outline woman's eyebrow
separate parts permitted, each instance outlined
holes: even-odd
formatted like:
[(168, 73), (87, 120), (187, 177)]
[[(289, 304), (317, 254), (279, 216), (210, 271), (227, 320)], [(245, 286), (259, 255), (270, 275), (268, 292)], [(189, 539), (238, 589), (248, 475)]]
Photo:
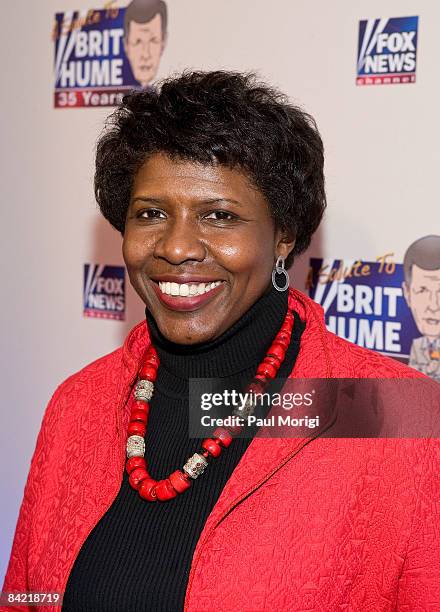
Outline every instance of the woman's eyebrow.
[[(204, 198), (197, 201), (197, 204), (205, 204), (228, 203), (233, 204), (239, 207), (244, 206), (239, 201), (229, 198)], [(133, 203), (137, 201), (155, 203), (159, 204), (164, 202), (165, 200), (159, 197), (149, 196), (144, 196), (140, 195), (132, 198), (131, 202)]]
[(158, 203), (162, 203), (164, 201), (161, 199), (156, 197), (144, 196), (134, 196), (131, 200), (132, 204), (133, 203), (137, 201), (148, 202)]
[(202, 202), (206, 204), (223, 203), (231, 203), (241, 207), (242, 205), (239, 201), (229, 198), (210, 198), (206, 199), (203, 199)]

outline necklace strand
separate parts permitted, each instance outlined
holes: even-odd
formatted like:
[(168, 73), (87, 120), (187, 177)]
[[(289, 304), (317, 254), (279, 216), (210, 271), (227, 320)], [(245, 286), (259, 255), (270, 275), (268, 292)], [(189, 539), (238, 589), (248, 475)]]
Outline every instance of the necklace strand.
[[(232, 442), (234, 437), (242, 431), (244, 425), (240, 424), (216, 428), (213, 432), (212, 437), (203, 439), (200, 450), (189, 457), (182, 469), (174, 471), (166, 478), (158, 481), (152, 478), (147, 469), (145, 457), (145, 439), (151, 400), (160, 362), (156, 349), (150, 344), (138, 376), (138, 380), (133, 393), (134, 397), (128, 429), (126, 470), (129, 475), (129, 483), (145, 501), (167, 501), (190, 488), (192, 481), (204, 472), (210, 460), (219, 456), (224, 448), (228, 447)], [(294, 320), (293, 312), (289, 305), (283, 324), (259, 366), (253, 380), (245, 390), (255, 396), (262, 394), (269, 383), (276, 375), (283, 361), (290, 342)], [(243, 406), (234, 410), (233, 415), (246, 419), (253, 413), (254, 405), (250, 399)]]

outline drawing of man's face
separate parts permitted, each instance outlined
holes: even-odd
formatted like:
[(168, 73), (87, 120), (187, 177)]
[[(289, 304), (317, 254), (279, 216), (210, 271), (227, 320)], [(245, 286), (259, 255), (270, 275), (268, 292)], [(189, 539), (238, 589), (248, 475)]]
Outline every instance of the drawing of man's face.
[(165, 41), (162, 30), (161, 16), (158, 12), (150, 21), (143, 23), (139, 23), (135, 21), (130, 21), (127, 36), (124, 42), (125, 52), (130, 63), (133, 74), (136, 80), (144, 87), (148, 85), (155, 77), (158, 69), (161, 56), (165, 45)]
[(440, 268), (436, 270), (425, 270), (413, 263), (411, 271), (411, 278), (409, 283), (403, 282), (403, 289), (405, 298), (412, 313), (416, 324), (421, 334), (433, 338), (440, 337)]

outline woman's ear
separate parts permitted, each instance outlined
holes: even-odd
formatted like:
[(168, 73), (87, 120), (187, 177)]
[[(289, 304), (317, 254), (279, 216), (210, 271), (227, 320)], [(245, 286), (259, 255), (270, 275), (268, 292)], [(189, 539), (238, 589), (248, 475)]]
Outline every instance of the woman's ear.
[(294, 248), (296, 241), (296, 237), (291, 233), (281, 230), (277, 230), (277, 233), (275, 245), (275, 252), (277, 256), (282, 256), (285, 260)]

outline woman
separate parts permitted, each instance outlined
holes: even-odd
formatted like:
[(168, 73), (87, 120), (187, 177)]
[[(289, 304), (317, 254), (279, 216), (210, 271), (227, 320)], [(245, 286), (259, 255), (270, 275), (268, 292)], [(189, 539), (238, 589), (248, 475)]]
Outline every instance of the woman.
[(307, 248), (324, 212), (323, 144), (312, 118), (251, 76), (225, 72), (193, 73), (164, 81), (160, 90), (131, 93), (115, 112), (97, 147), (95, 191), (102, 214), (123, 236), (123, 253), (130, 280), (146, 307), (146, 319), (131, 331), (122, 347), (71, 376), (56, 391), (46, 411), (29, 474), (3, 591), (56, 591), (64, 593), (63, 611), (209, 610), (427, 610), (440, 609), (440, 556), (438, 544), (438, 493), (434, 488), (434, 473), (440, 447), (430, 439), (242, 438), (240, 428), (219, 427), (204, 441), (188, 437), (190, 378), (219, 378), (226, 389), (245, 378), (256, 393), (278, 378), (417, 378), (417, 372), (397, 362), (344, 341), (326, 330), (322, 308), (301, 292), (288, 288), (285, 269)]

